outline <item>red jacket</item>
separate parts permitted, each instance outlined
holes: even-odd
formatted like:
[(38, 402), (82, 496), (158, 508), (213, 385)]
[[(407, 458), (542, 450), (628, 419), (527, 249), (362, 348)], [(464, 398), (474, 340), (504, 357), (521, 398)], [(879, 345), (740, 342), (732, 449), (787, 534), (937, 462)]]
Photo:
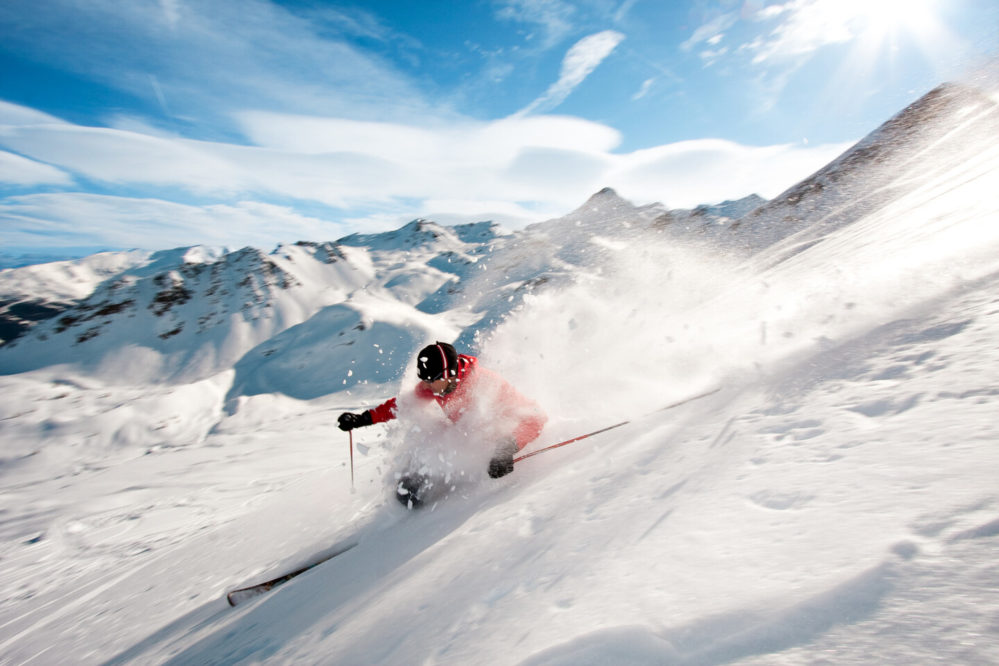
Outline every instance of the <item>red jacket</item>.
[[(435, 400), (451, 422), (458, 423), (466, 414), (473, 413), (481, 414), (483, 409), (487, 409), (496, 430), (513, 439), (519, 451), (538, 436), (548, 419), (538, 405), (518, 392), (499, 375), (479, 366), (476, 357), (465, 355), (458, 355), (458, 385), (455, 390), (443, 396), (435, 395), (427, 384), (421, 382), (415, 389), (416, 397), (423, 400)], [(380, 423), (396, 418), (397, 412), (396, 397), (369, 410), (373, 423)]]

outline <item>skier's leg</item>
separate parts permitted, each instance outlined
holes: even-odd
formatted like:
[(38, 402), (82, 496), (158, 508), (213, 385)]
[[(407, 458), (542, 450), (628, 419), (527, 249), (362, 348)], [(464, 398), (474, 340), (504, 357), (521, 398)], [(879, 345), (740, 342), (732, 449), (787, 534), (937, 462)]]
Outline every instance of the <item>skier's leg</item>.
[(419, 475), (411, 474), (400, 478), (396, 486), (396, 497), (400, 503), (410, 509), (416, 509), (422, 502), (423, 496), (428, 486), (428, 478)]

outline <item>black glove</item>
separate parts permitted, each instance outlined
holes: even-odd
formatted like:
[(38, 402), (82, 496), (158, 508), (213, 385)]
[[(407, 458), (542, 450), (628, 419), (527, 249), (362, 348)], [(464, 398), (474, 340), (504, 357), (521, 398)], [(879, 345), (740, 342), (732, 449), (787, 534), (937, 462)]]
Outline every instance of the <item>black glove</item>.
[(358, 414), (347, 412), (342, 413), (338, 418), (338, 427), (344, 431), (349, 431), (355, 428), (360, 427), (368, 426), (372, 425), (372, 418), (369, 410)]
[(504, 443), (497, 447), (493, 457), (490, 461), (488, 471), (488, 475), (492, 478), (499, 478), (514, 471), (514, 456), (517, 451), (516, 444), (512, 442)]

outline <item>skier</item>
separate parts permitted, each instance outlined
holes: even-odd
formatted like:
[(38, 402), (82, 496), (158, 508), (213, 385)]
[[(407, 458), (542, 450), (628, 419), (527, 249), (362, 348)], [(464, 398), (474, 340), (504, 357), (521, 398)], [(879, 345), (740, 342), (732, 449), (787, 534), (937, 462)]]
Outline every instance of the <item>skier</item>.
[[(420, 382), (415, 389), (415, 396), (422, 400), (435, 400), (452, 423), (456, 424), (472, 415), (487, 414), (488, 427), (476, 427), (476, 434), (486, 436), (495, 450), (487, 468), (490, 478), (499, 478), (513, 471), (515, 453), (539, 436), (547, 418), (538, 405), (518, 392), (499, 375), (479, 365), (476, 357), (458, 353), (452, 345), (439, 341), (422, 349), (417, 356), (417, 374)], [(345, 412), (338, 417), (339, 428), (344, 431), (392, 420), (397, 416), (397, 398), (392, 398), (378, 406), (360, 413)], [(400, 501), (412, 507), (418, 504), (426, 480), (414, 477), (403, 477), (397, 489)]]

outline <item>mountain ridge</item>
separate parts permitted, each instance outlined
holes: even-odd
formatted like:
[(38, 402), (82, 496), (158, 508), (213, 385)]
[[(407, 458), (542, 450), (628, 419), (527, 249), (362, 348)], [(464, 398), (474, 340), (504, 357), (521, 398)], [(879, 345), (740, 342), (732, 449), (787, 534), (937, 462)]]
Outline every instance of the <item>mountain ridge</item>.
[[(420, 217), (397, 229), (374, 234), (352, 234), (333, 242), (302, 241), (266, 252), (259, 249), (180, 248), (145, 254), (104, 255), (110, 267), (118, 260), (121, 266), (94, 273), (92, 292), (76, 300), (10, 294), (0, 302), (0, 321), (13, 336), (0, 349), (0, 372), (8, 374), (56, 364), (81, 364), (96, 372), (105, 358), (130, 348), (159, 370), (145, 376), (181, 381), (204, 378), (232, 366), (254, 348), (336, 304), (355, 310), (361, 294), (361, 311), (377, 301), (389, 304), (406, 322), (421, 320), (427, 336), (435, 317), (442, 337), (458, 331), (457, 341), (474, 350), (481, 336), (518, 308), (527, 295), (575, 281), (580, 270), (594, 270), (614, 254), (614, 243), (626, 238), (657, 237), (668, 243), (700, 243), (742, 256), (768, 257), (777, 262), (877, 208), (903, 188), (918, 187), (929, 175), (892, 171), (916, 154), (938, 156), (977, 133), (999, 127), (998, 106), (986, 96), (963, 86), (943, 85), (912, 103), (832, 162), (769, 202), (755, 195), (689, 210), (668, 210), (660, 203), (636, 206), (606, 186), (568, 214), (509, 233), (489, 221), (448, 227)], [(17, 284), (20, 271), (42, 273), (45, 269), (36, 267), (0, 272), (0, 287)], [(964, 118), (956, 130), (947, 130), (948, 123), (963, 112)]]

